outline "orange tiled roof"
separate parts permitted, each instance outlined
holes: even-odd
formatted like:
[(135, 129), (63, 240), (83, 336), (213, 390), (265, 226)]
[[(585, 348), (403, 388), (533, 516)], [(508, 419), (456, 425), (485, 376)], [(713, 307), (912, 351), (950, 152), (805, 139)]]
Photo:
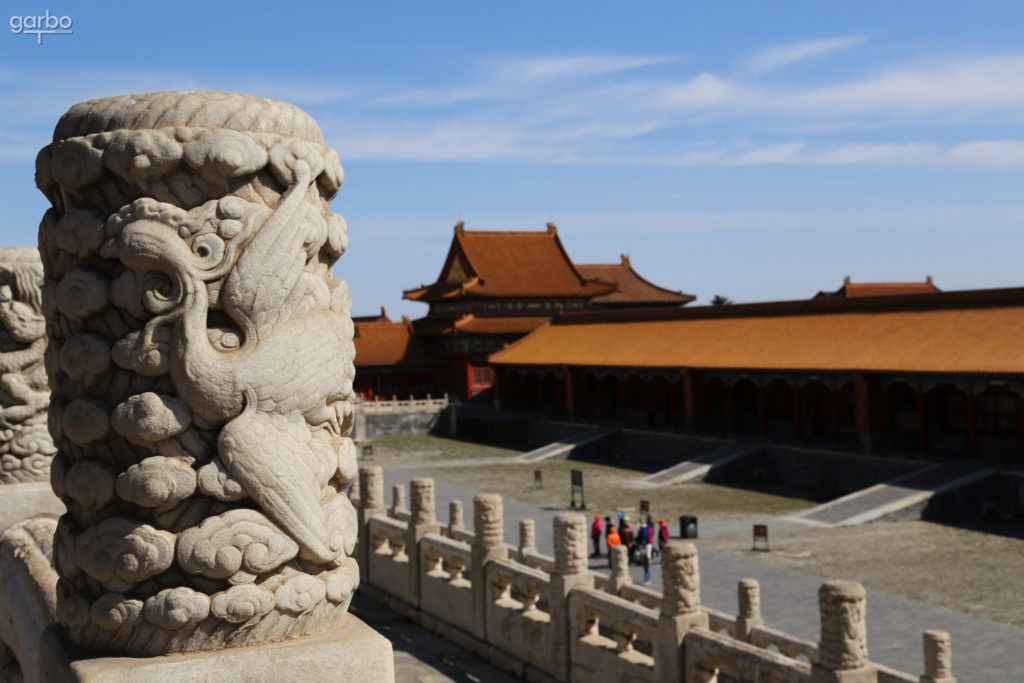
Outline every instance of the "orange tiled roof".
[(467, 315), (457, 321), (454, 326), (457, 331), (480, 334), (526, 334), (542, 326), (550, 321), (551, 316), (509, 317), (479, 317), (472, 315)]
[(629, 257), (623, 254), (620, 263), (604, 264), (576, 264), (578, 270), (586, 279), (615, 283), (617, 287), (616, 291), (591, 299), (591, 304), (637, 304), (644, 303), (668, 305), (681, 305), (692, 301), (697, 297), (677, 291), (673, 291), (657, 286), (643, 278), (632, 269)]
[(392, 322), (386, 313), (385, 307), (381, 305), (381, 310), (379, 315), (361, 316), (353, 316), (352, 319), (354, 323), (376, 322), (385, 322), (389, 323)]
[(884, 298), (885, 306), (823, 300), (766, 305), (722, 306), (672, 310), (676, 315), (618, 316), (566, 315), (490, 357), (492, 363), (502, 365), (571, 365), (582, 366), (725, 368), (771, 370), (874, 371), (937, 373), (1024, 373), (1024, 289), (989, 291), (1004, 302), (999, 306), (981, 296), (973, 307), (969, 291)]
[(853, 298), (875, 296), (936, 293), (942, 291), (933, 284), (931, 276), (927, 277), (925, 282), (892, 282), (870, 283), (851, 283), (851, 278), (847, 275), (841, 288), (834, 292), (818, 292), (815, 298), (835, 297), (840, 298)]
[(592, 282), (583, 277), (570, 260), (558, 236), (557, 230), (552, 223), (545, 232), (467, 231), (459, 222), (444, 266), (437, 282), (431, 285), (405, 291), (404, 298), (426, 302), (467, 296), (482, 297), (572, 297), (587, 298), (612, 292), (615, 285), (605, 282)]
[(440, 363), (439, 359), (426, 352), (418, 343), (408, 319), (401, 322), (356, 322), (355, 327), (355, 367), (360, 368), (383, 366), (410, 366), (435, 365)]

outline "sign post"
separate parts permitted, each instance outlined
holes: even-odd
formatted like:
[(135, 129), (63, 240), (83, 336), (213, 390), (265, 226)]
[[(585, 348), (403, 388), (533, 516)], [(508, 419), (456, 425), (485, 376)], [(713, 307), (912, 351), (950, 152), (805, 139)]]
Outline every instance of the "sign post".
[(579, 489), (580, 499), (580, 503), (578, 509), (585, 510), (586, 508), (584, 497), (583, 474), (581, 470), (572, 469), (571, 472), (571, 477), (572, 499), (570, 505), (570, 509), (577, 509), (577, 507), (575, 499), (577, 487)]
[(373, 445), (364, 445), (362, 449), (362, 455), (364, 460), (374, 460), (374, 449)]
[(543, 488), (542, 479), (542, 475), (541, 470), (537, 469), (534, 472), (534, 488), (537, 489)]
[[(768, 527), (764, 524), (755, 524), (753, 527), (753, 545), (752, 550), (755, 551), (759, 550), (770, 551), (768, 536)], [(759, 548), (759, 543), (764, 546)]]

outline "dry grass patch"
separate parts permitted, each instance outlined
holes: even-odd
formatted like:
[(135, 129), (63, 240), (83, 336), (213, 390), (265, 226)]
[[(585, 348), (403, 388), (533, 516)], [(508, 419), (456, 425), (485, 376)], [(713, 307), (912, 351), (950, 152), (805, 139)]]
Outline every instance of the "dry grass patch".
[[(792, 513), (814, 506), (812, 501), (775, 494), (701, 483), (691, 483), (653, 487), (638, 483), (647, 474), (606, 465), (567, 460), (556, 460), (541, 463), (491, 464), (480, 467), (410, 470), (418, 475), (430, 476), (470, 488), (497, 493), (510, 498), (552, 509), (567, 509), (571, 500), (570, 471), (577, 468), (583, 472), (585, 501), (589, 509), (607, 515), (619, 509), (629, 514), (638, 514), (641, 499), (649, 500), (653, 517), (664, 517), (673, 522), (682, 514), (696, 514), (704, 521), (723, 521), (749, 518), (753, 516), (777, 516)], [(539, 489), (533, 487), (535, 469), (541, 470), (544, 487)]]
[[(360, 440), (357, 449), (360, 456), (360, 464), (405, 465), (412, 463), (436, 463), (442, 461), (455, 461), (469, 459), (486, 459), (515, 457), (521, 455), (524, 451), (478, 444), (441, 437), (428, 436), (403, 436)], [(374, 449), (374, 460), (363, 460), (361, 454), (363, 445), (372, 445)]]
[(918, 521), (882, 522), (852, 527), (812, 529), (771, 534), (772, 553), (750, 552), (750, 536), (740, 536), (700, 539), (699, 546), (724, 550), (772, 564), (813, 574), (827, 579), (840, 578), (859, 581), (866, 587), (975, 616), (1024, 628), (1024, 593), (1021, 589), (1024, 560), (1024, 539)]

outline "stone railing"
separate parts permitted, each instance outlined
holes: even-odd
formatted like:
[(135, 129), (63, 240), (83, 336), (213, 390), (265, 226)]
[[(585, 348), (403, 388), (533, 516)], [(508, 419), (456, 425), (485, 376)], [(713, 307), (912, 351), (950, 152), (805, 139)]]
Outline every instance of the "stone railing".
[(445, 409), (449, 404), (448, 397), (432, 398), (429, 394), (424, 398), (413, 398), (400, 400), (395, 397), (389, 400), (380, 400), (379, 396), (371, 400), (357, 399), (356, 404), (356, 411), (369, 415), (395, 413), (436, 412)]
[(504, 543), (502, 498), (484, 494), (473, 500), (474, 532), (463, 525), (461, 501), (450, 503), (448, 525), (435, 523), (432, 479), (413, 480), (408, 510), (404, 487), (395, 487), (390, 508), (383, 503), (383, 480), (380, 467), (363, 468), (354, 499), (362, 527), (358, 558), (363, 591), (424, 626), (515, 675), (532, 680), (702, 682), (722, 681), (893, 683), (956, 683), (950, 669), (949, 636), (941, 631), (924, 633), (924, 676), (914, 676), (874, 664), (867, 659), (864, 588), (854, 582), (826, 582), (818, 592), (822, 633), (817, 644), (765, 626), (760, 611), (759, 582), (746, 578), (738, 584), (739, 613), (734, 616), (701, 606), (697, 549), (690, 543), (668, 543), (663, 554), (661, 592), (632, 584), (623, 547), (614, 549), (610, 577), (596, 576), (587, 569), (586, 520), (581, 514), (565, 513), (554, 518), (554, 558), (537, 553), (534, 522), (521, 520), (517, 547)]

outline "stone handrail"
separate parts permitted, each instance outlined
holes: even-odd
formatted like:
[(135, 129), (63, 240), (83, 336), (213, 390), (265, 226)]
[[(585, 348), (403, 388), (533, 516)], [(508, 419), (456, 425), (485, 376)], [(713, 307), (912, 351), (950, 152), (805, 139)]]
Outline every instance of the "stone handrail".
[(445, 409), (449, 404), (447, 396), (432, 399), (429, 395), (424, 399), (414, 399), (398, 400), (396, 396), (389, 400), (381, 400), (376, 397), (372, 400), (358, 399), (356, 403), (356, 411), (366, 414), (404, 413), (419, 412), (435, 412)]
[(405, 508), (406, 488), (395, 486), (391, 508), (384, 507), (381, 468), (362, 469), (358, 516), (362, 527), (359, 559), (364, 589), (381, 591), (381, 598), (395, 609), (522, 678), (564, 681), (713, 681), (719, 672), (729, 680), (809, 683), (826, 680), (854, 680), (867, 683), (956, 682), (951, 673), (949, 634), (933, 630), (924, 633), (924, 676), (919, 678), (874, 664), (866, 658), (865, 590), (858, 584), (839, 581), (825, 582), (818, 593), (822, 634), (817, 644), (766, 626), (760, 614), (760, 585), (748, 578), (738, 582), (739, 611), (735, 616), (701, 606), (697, 550), (692, 544), (672, 542), (664, 548), (661, 592), (632, 584), (624, 551), (612, 554), (612, 576), (594, 575), (587, 567), (586, 519), (580, 514), (559, 514), (554, 521), (554, 558), (537, 552), (533, 521), (521, 519), (518, 548), (503, 540), (503, 507), (500, 497), (488, 494), (474, 498), (473, 533), (462, 524), (462, 502), (452, 500), (448, 525), (435, 523), (432, 479), (413, 480), (410, 509)]
[(685, 652), (686, 682), (716, 681), (719, 674), (727, 674), (731, 680), (770, 683), (805, 683), (811, 679), (811, 665), (784, 656), (729, 637), (703, 629), (695, 629), (687, 634)]
[(570, 659), (575, 681), (578, 671), (580, 680), (619, 680), (607, 675), (625, 669), (630, 672), (630, 680), (643, 681), (657, 681), (653, 648), (657, 640), (659, 620), (657, 612), (601, 591), (586, 589), (576, 589), (569, 596), (569, 629)]

